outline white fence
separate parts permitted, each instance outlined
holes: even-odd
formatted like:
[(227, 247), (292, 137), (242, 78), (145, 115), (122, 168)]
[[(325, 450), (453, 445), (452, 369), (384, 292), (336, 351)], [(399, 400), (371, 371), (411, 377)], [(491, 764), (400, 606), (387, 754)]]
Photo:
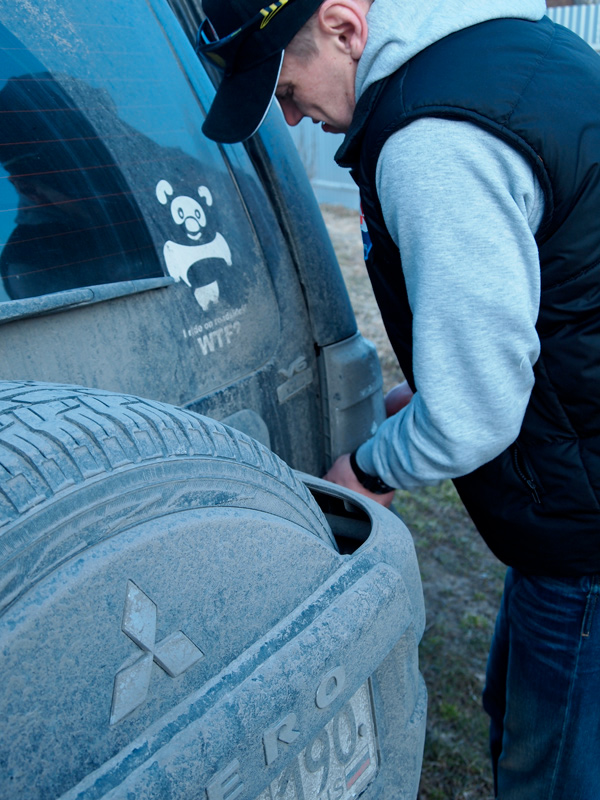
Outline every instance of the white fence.
[[(334, 161), (334, 154), (342, 142), (342, 136), (324, 133), (319, 125), (314, 125), (309, 119), (304, 119), (300, 124), (290, 130), (310, 180), (318, 202), (342, 205), (355, 209), (359, 207), (358, 190), (347, 171), (337, 166)], [(589, 4), (548, 8), (547, 13), (551, 19), (573, 30), (592, 45), (600, 52), (600, 4)]]
[(356, 185), (351, 178), (348, 171), (337, 166), (334, 160), (334, 154), (343, 141), (343, 135), (326, 133), (309, 119), (305, 118), (300, 124), (290, 129), (292, 136), (304, 165), (316, 196), (319, 203), (327, 203), (340, 205), (359, 210), (359, 194)]
[(547, 10), (547, 15), (556, 22), (574, 31), (598, 51), (600, 53), (600, 4), (564, 6), (554, 7)]

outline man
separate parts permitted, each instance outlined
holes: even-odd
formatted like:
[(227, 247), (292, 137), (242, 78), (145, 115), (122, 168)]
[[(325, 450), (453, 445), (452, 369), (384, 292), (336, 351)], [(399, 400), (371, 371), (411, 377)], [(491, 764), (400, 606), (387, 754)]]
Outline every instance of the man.
[(600, 796), (600, 607), (594, 610), (600, 589), (600, 254), (600, 58), (576, 36), (546, 19), (544, 0), (374, 0), (281, 0), (261, 10), (254, 0), (205, 0), (204, 8), (215, 30), (205, 24), (200, 52), (223, 65), (225, 76), (204, 125), (205, 134), (220, 141), (242, 141), (257, 129), (275, 92), (287, 121), (293, 125), (307, 115), (327, 131), (346, 133), (335, 160), (354, 171), (369, 235), (365, 243), (367, 265), (386, 328), (408, 383), (387, 401), (392, 416), (353, 454), (340, 457), (326, 477), (389, 505), (394, 488), (410, 489), (452, 477), (472, 518), (491, 549), (510, 567), (489, 661), (484, 704), (491, 717), (491, 746), (497, 795), (504, 800), (595, 800)]

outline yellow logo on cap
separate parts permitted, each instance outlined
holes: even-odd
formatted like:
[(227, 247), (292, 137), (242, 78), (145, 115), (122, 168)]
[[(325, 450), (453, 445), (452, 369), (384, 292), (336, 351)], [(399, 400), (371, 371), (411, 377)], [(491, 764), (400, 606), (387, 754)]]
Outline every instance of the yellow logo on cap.
[(279, 0), (278, 2), (274, 3), (267, 7), (260, 10), (260, 12), (264, 18), (260, 25), (260, 29), (262, 29), (271, 21), (273, 17), (289, 0)]

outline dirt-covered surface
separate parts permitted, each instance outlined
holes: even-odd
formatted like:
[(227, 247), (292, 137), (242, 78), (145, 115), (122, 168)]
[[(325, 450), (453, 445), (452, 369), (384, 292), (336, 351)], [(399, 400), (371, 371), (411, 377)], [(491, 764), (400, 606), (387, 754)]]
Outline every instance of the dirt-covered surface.
[[(487, 719), (481, 707), (481, 693), (484, 681), (486, 658), (501, 593), (504, 568), (486, 548), (467, 515), (451, 483), (446, 483), (412, 493), (398, 492), (395, 505), (414, 538), (420, 564), (427, 614), (427, 625), (420, 652), (421, 668), (428, 686), (429, 698), (427, 737), (419, 800), (491, 800), (493, 793), (487, 746)], [(361, 332), (376, 345), (382, 366), (385, 390), (389, 389), (402, 378), (397, 362), (387, 339), (364, 266), (358, 214), (342, 207), (323, 206), (322, 211), (346, 281)]]

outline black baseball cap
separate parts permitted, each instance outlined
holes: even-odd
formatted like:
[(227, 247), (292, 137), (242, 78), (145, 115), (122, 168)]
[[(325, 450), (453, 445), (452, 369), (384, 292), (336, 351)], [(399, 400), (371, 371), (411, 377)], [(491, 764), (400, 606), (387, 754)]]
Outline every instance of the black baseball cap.
[(207, 138), (224, 143), (242, 142), (256, 132), (267, 113), (275, 93), (283, 58), (284, 49), (318, 8), (324, 0), (275, 0), (271, 4), (262, 5), (266, 0), (203, 0), (203, 9), (206, 17), (198, 32), (196, 53), (221, 69), (223, 76), (202, 129)]

